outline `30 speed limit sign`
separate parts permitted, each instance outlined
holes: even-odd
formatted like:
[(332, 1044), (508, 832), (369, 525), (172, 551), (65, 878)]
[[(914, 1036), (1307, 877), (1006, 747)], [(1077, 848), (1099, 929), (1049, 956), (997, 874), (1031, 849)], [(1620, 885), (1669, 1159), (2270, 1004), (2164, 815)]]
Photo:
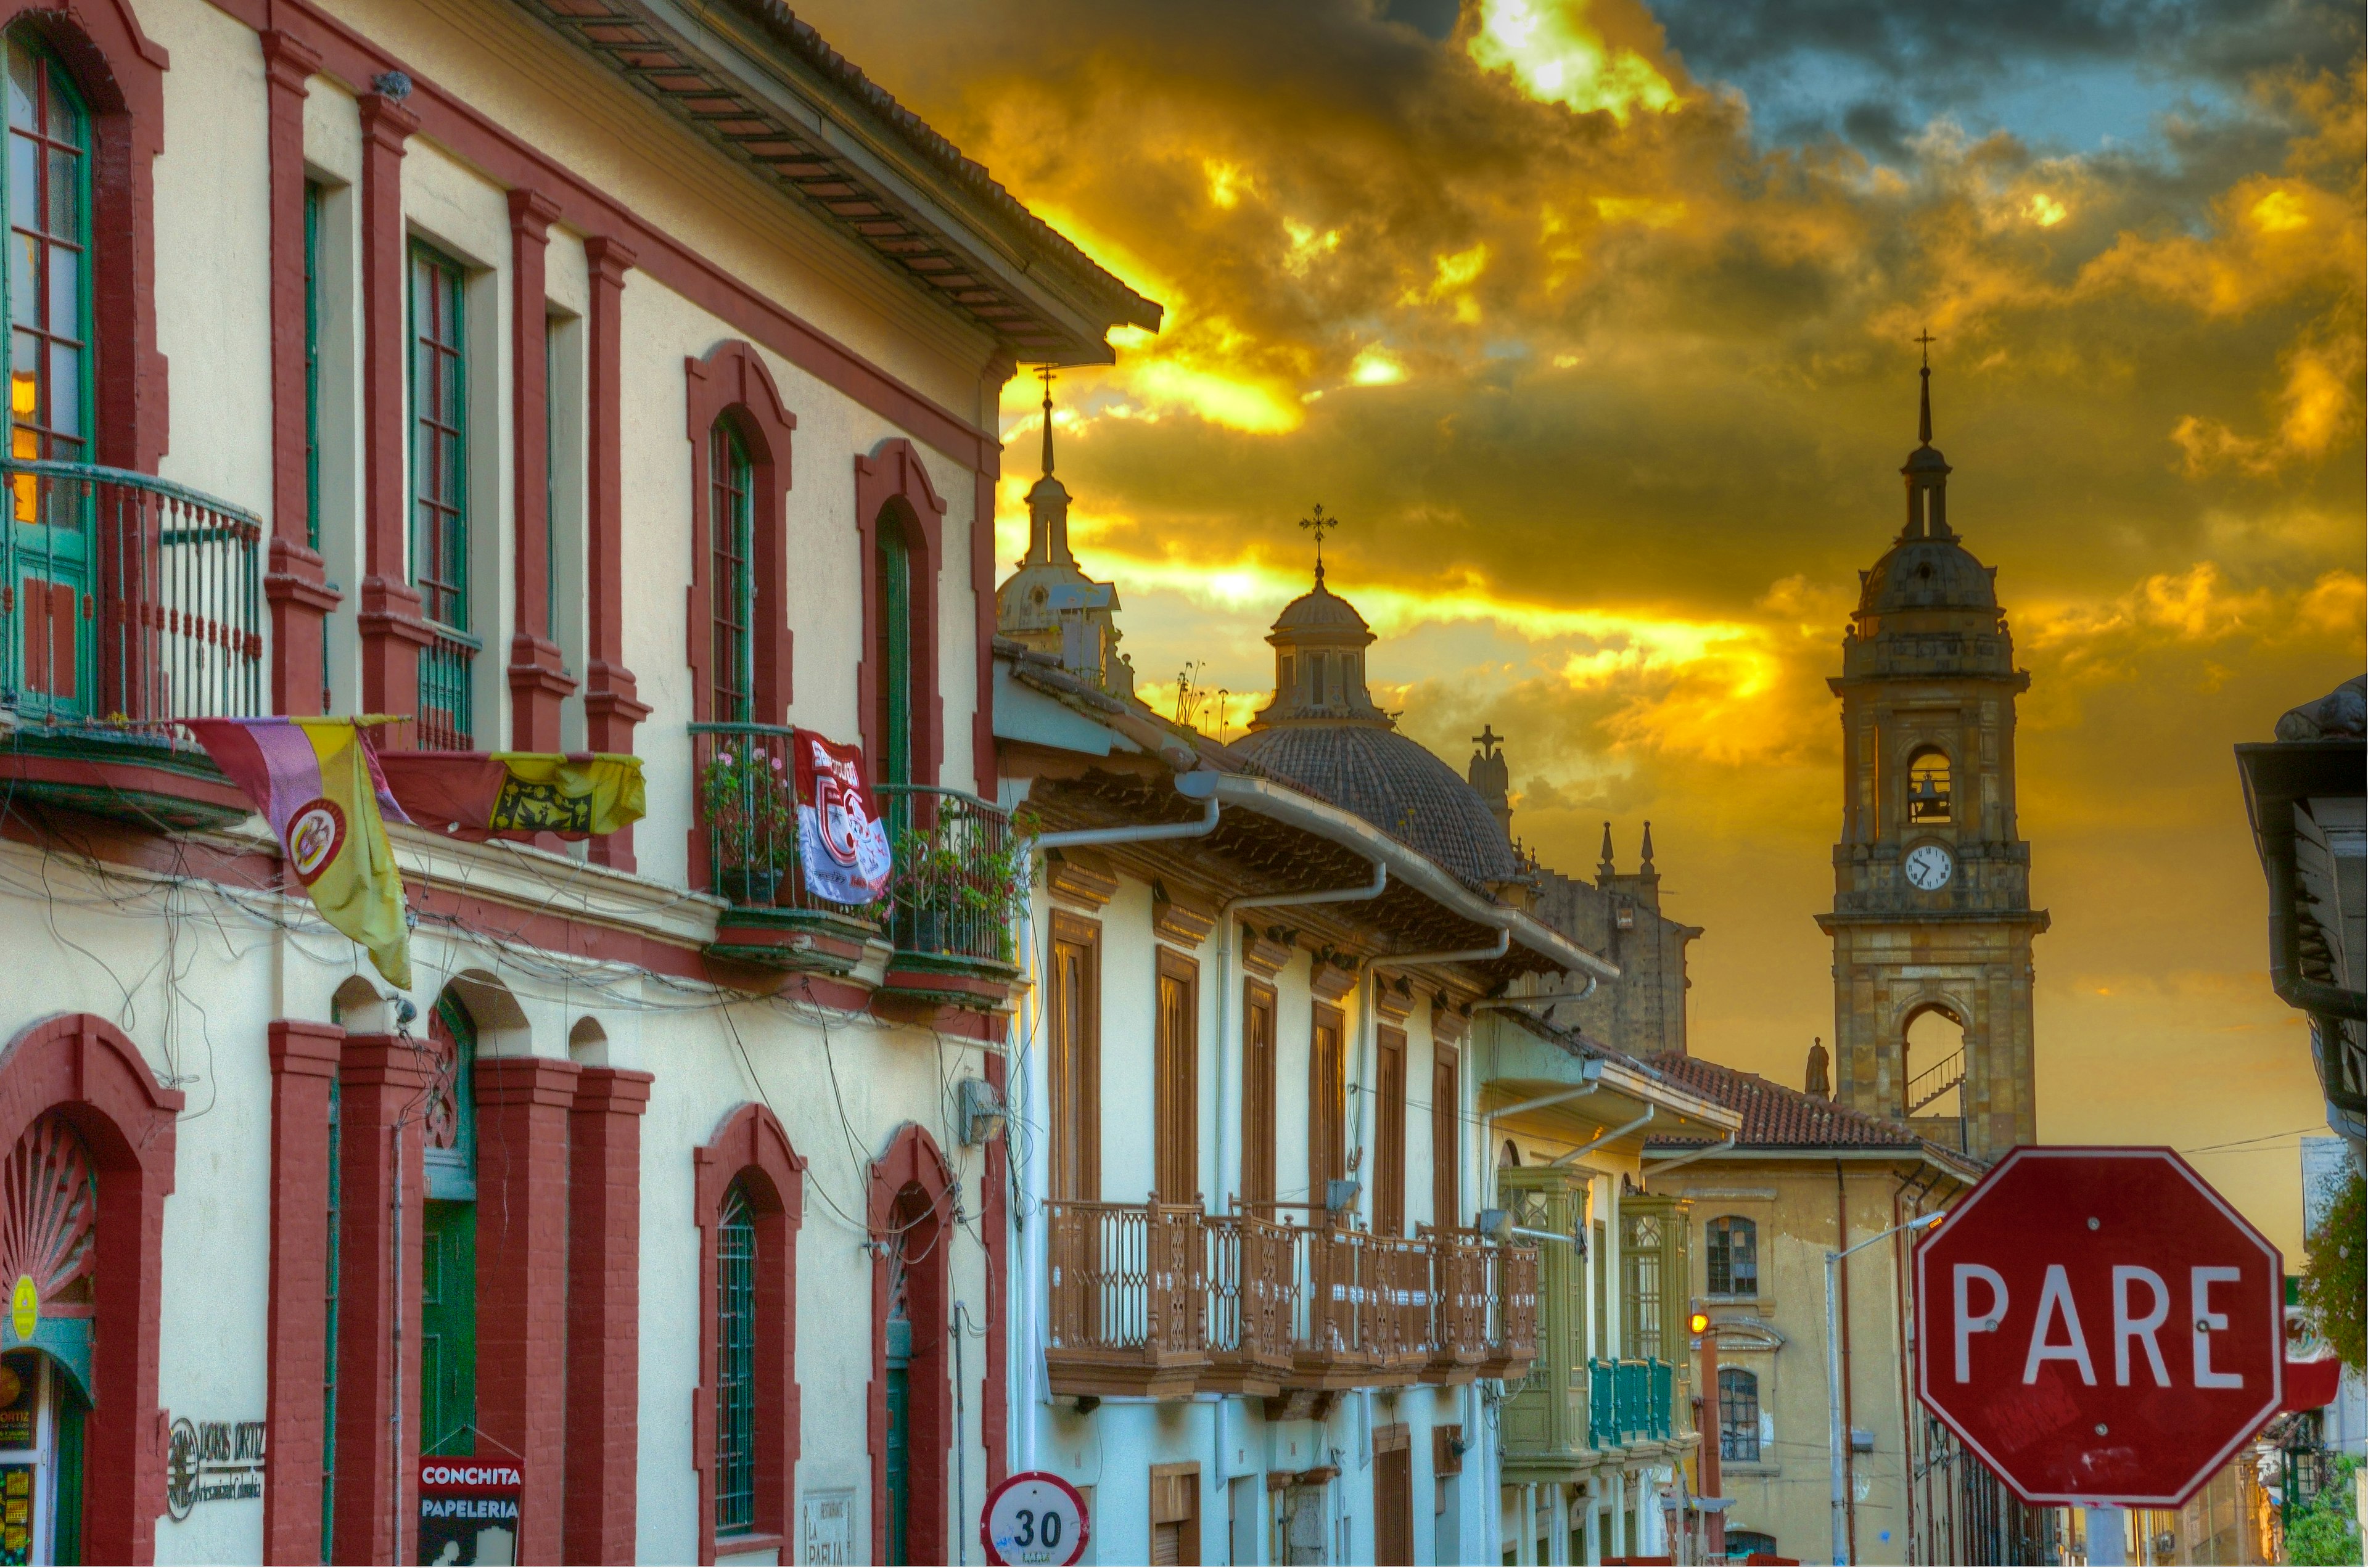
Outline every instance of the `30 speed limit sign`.
[(1032, 1471), (1011, 1475), (989, 1494), (983, 1511), (979, 1534), (989, 1563), (1014, 1565), (1056, 1565), (1064, 1568), (1081, 1562), (1089, 1535), (1089, 1522), (1082, 1495), (1064, 1479), (1047, 1472)]

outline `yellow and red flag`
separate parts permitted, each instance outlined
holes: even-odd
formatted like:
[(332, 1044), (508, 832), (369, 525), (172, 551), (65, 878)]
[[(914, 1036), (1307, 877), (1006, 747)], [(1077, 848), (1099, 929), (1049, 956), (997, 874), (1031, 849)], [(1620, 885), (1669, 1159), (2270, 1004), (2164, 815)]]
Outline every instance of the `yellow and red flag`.
[(449, 824), (484, 833), (526, 837), (547, 832), (570, 841), (616, 833), (644, 813), (644, 788), (640, 758), (628, 755), (495, 752), (417, 751), (384, 753), (377, 758), (394, 797), (414, 824), (432, 827)]
[(183, 721), (210, 755), (264, 815), (282, 845), (290, 865), (325, 921), (365, 949), (380, 973), (394, 987), (406, 990), (412, 983), (404, 891), (384, 824), (385, 819), (410, 821), (390, 790), (360, 728), (377, 719), (261, 718)]

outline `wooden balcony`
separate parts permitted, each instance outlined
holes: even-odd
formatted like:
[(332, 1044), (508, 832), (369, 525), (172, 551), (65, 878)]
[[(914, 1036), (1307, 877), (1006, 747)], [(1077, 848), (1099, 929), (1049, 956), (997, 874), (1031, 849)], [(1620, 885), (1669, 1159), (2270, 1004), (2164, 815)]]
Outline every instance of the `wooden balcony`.
[[(1501, 1365), (1519, 1377), (1534, 1356), (1537, 1267), (1534, 1249), (1498, 1247), (1469, 1231), (1394, 1239), (1338, 1223), (1300, 1226), (1255, 1211), (1210, 1216), (1196, 1206), (1060, 1201), (1045, 1205), (1051, 1278), (1047, 1360), (1055, 1394), (1177, 1397), (1194, 1391), (1277, 1397), (1302, 1406), (1348, 1389), (1466, 1382)], [(1516, 1290), (1509, 1300), (1496, 1294), (1501, 1282)]]
[(1049, 1200), (1044, 1206), (1050, 1278), (1046, 1358), (1053, 1392), (1061, 1395), (1178, 1397), (1190, 1393), (1211, 1366), (1208, 1301), (1208, 1246), (1200, 1206), (1154, 1201), (1137, 1204)]

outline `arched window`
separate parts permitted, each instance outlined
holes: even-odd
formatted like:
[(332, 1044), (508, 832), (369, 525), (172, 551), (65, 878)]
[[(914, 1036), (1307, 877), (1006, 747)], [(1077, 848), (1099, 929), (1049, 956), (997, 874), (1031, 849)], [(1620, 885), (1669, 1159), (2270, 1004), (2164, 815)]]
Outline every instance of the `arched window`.
[(1761, 1457), (1760, 1415), (1759, 1380), (1755, 1373), (1737, 1368), (1721, 1368), (1718, 1374), (1719, 1403), (1719, 1436), (1722, 1460), (1756, 1463)]
[(1707, 1292), (1713, 1295), (1756, 1295), (1758, 1291), (1755, 1221), (1736, 1216), (1724, 1216), (1710, 1221), (1706, 1228)]
[(1911, 824), (1944, 823), (1951, 820), (1952, 777), (1950, 761), (1946, 754), (1935, 746), (1918, 750), (1909, 759), (1907, 784), (1907, 821)]
[(716, 1444), (713, 1471), (715, 1527), (719, 1536), (745, 1532), (755, 1528), (756, 1509), (757, 1226), (744, 1184), (735, 1180), (727, 1191), (718, 1221), (716, 1267)]
[[(19, 459), (90, 462), (94, 387), (89, 362), (90, 255), (89, 121), (81, 99), (55, 58), (21, 27), (6, 34), (8, 157), (2, 166), (11, 233), (5, 275), (11, 333), (10, 455)], [(92, 711), (97, 631), (79, 607), (94, 592), (97, 566), (89, 506), (67, 486), (42, 486), (29, 474), (13, 479), (12, 548), (23, 582), (6, 585), (25, 597), (24, 667), (18, 683), (34, 707), (76, 716)]]
[(755, 685), (755, 482), (746, 445), (725, 419), (718, 419), (710, 431), (712, 657), (710, 717), (718, 723), (751, 722)]
[(1772, 1558), (1776, 1556), (1777, 1540), (1767, 1532), (1729, 1528), (1725, 1533), (1725, 1559), (1730, 1562), (1742, 1562), (1756, 1557)]
[(879, 599), (874, 655), (878, 669), (876, 734), (879, 753), (872, 760), (875, 782), (904, 785), (913, 781), (914, 692), (912, 554), (902, 521), (892, 511), (882, 516), (875, 532), (876, 570)]

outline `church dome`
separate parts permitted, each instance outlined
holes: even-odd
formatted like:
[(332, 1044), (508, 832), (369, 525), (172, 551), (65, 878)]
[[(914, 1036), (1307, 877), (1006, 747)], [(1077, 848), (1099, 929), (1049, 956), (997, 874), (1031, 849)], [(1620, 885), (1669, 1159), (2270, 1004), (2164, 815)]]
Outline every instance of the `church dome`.
[(1912, 609), (1937, 608), (1972, 609), (1994, 612), (1998, 608), (1992, 569), (1982, 564), (1954, 536), (1902, 538), (1864, 575), (1858, 614), (1881, 615)]
[(1255, 730), (1230, 743), (1231, 748), (1265, 770), (1353, 812), (1444, 868), (1468, 885), (1482, 886), (1513, 880), (1520, 871), (1504, 831), (1477, 791), (1441, 759), (1395, 729), (1362, 724), (1299, 722)]
[(1314, 588), (1287, 605), (1271, 626), (1274, 632), (1306, 631), (1344, 631), (1370, 636), (1370, 627), (1349, 601), (1330, 592), (1319, 576)]

